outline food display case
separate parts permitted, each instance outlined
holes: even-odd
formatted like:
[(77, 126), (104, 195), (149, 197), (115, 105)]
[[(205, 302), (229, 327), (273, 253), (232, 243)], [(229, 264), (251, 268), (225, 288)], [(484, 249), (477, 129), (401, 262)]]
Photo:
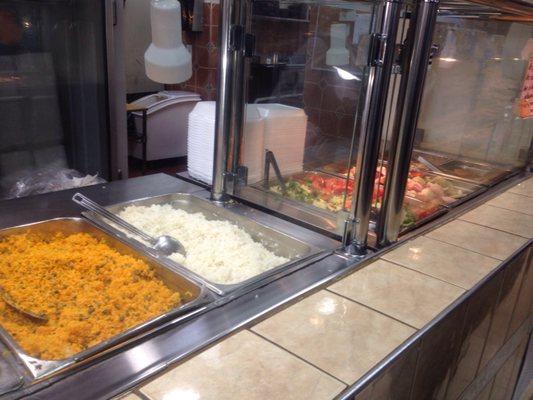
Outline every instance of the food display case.
[[(409, 30), (409, 20), (414, 16), (412, 5), (406, 4), (399, 9), (394, 38), (397, 56), (393, 59), (388, 78), (384, 78), (386, 102), (381, 115), (382, 121), (373, 127), (380, 141), (378, 146), (374, 145), (376, 174), (373, 180), (370, 212), (370, 232), (381, 229), (387, 216), (380, 216), (385, 191), (400, 187), (402, 199), (397, 236), (476, 196), (525, 167), (529, 156), (533, 129), (531, 119), (520, 114), (520, 100), (530, 55), (526, 54), (532, 33), (530, 24), (487, 18), (498, 13), (494, 8), (445, 2), (440, 8), (428, 45), (427, 64), (423, 66), (425, 81), (420, 81), (420, 110), (415, 120), (416, 127), (402, 157), (411, 159), (408, 174), (393, 185), (390, 171), (398, 169), (398, 162), (394, 163), (404, 98), (410, 72), (402, 64), (408, 61), (408, 42), (414, 39)], [(243, 117), (240, 152), (232, 160), (235, 178), (230, 191), (235, 196), (336, 238), (345, 237), (353, 214), (352, 207), (357, 201), (357, 181), (370, 174), (367, 168), (358, 175), (358, 168), (371, 165), (362, 159), (370, 154), (367, 147), (369, 131), (365, 125), (365, 114), (369, 96), (368, 81), (375, 38), (380, 28), (376, 5), (369, 2), (350, 2), (315, 4), (294, 2), (310, 17), (302, 20), (267, 19), (255, 18), (248, 24), (248, 33), (255, 45), (250, 59), (274, 63), (290, 64), (293, 59), (305, 60), (304, 70), (291, 91), (280, 97), (278, 89), (287, 84), (280, 75), (273, 83), (270, 97), (263, 93), (260, 98), (245, 88), (240, 113)], [(248, 68), (245, 60), (240, 79), (249, 86), (262, 79), (257, 69)], [(263, 135), (257, 135), (257, 118), (247, 124), (251, 112), (259, 117)]]
[[(531, 161), (533, 107), (526, 92), (529, 88), (527, 70), (533, 70), (533, 26), (501, 16), (497, 8), (453, 2), (420, 1), (308, 1), (237, 0), (221, 2), (217, 115), (209, 119), (214, 147), (212, 183), (207, 189), (192, 178), (150, 176), (95, 186), (79, 190), (154, 239), (169, 235), (179, 239), (186, 251), (166, 254), (151, 243), (124, 232), (100, 214), (80, 209), (72, 200), (75, 191), (55, 193), (11, 203), (0, 212), (11, 224), (0, 221), (0, 246), (11, 237), (22, 236), (20, 254), (33, 250), (31, 234), (46, 235), (45, 243), (83, 233), (93, 237), (97, 272), (110, 260), (99, 260), (111, 248), (123, 269), (114, 276), (102, 276), (102, 288), (118, 276), (117, 286), (135, 288), (157, 279), (161, 289), (183, 293), (183, 302), (170, 302), (146, 317), (64, 356), (48, 358), (23, 348), (7, 325), (0, 328), (0, 350), (9, 355), (0, 359), (0, 396), (11, 390), (15, 397), (72, 398), (72, 388), (83, 381), (102, 384), (96, 397), (112, 397), (274, 311), (347, 275), (411, 231), (486, 192), (493, 194), (506, 185), (501, 182), (525, 169)], [(97, 308), (100, 313), (103, 304), (89, 304), (95, 294), (84, 289), (91, 284), (82, 273), (75, 276), (82, 286), (68, 299), (85, 301), (82, 310), (70, 310), (76, 338)], [(3, 298), (0, 305), (21, 317), (36, 318)], [(69, 274), (89, 256), (70, 251), (78, 259), (65, 262)], [(17, 299), (38, 312), (48, 302), (35, 302), (33, 297)], [(0, 270), (0, 293), (15, 280)], [(131, 303), (128, 299), (103, 299), (118, 309)], [(52, 290), (46, 297), (60, 309), (59, 291)], [(131, 272), (135, 260), (144, 262), (149, 270)], [(141, 307), (146, 311), (155, 301), (148, 292)], [(31, 323), (42, 329), (47, 313)], [(119, 324), (130, 315), (118, 314)], [(0, 257), (11, 252), (0, 247)]]
[[(419, 64), (424, 79), (418, 79), (418, 106), (408, 104), (406, 89), (416, 77), (408, 71), (409, 57), (420, 57), (409, 43), (416, 39), (413, 24), (414, 6), (408, 3), (390, 12), (398, 14), (394, 34), (387, 37), (394, 41), (395, 54), (388, 65), (385, 58), (378, 65), (373, 60), (385, 17), (375, 2), (349, 2), (312, 4), (292, 2), (306, 9), (307, 20), (286, 21), (281, 17), (274, 19), (252, 19), (247, 25), (248, 34), (256, 45), (248, 50), (255, 58), (284, 63), (296, 58), (305, 61), (302, 81), (290, 95), (279, 97), (277, 89), (285, 84), (281, 78), (273, 84), (271, 96), (254, 97), (245, 87), (240, 107), (249, 111), (257, 110), (264, 127), (260, 146), (264, 151), (250, 154), (250, 147), (256, 139), (243, 116), (241, 133), (237, 138), (240, 148), (231, 159), (234, 179), (229, 192), (237, 198), (259, 206), (336, 238), (345, 237), (356, 219), (356, 210), (363, 201), (358, 183), (366, 179), (366, 188), (371, 188), (369, 219), (370, 235), (384, 236), (391, 210), (381, 212), (383, 202), (391, 197), (390, 190), (401, 194), (401, 206), (395, 210), (396, 237), (461, 204), (527, 166), (533, 132), (532, 119), (523, 115), (521, 106), (527, 66), (531, 61), (531, 24), (500, 20), (490, 17), (499, 14), (495, 8), (444, 2), (439, 8), (430, 37), (426, 34), (426, 61)], [(417, 111), (408, 143), (398, 143), (403, 115), (408, 106)], [(252, 86), (262, 77), (243, 60), (242, 80)], [(369, 78), (375, 78), (373, 68), (382, 68), (381, 93), (370, 87)], [(401, 178), (396, 177), (399, 163), (412, 160)], [(382, 119), (373, 125), (364, 125), (373, 111), (372, 117)], [(383, 107), (368, 105), (381, 95)], [(402, 160), (396, 160), (399, 146), (403, 146)], [(283, 116), (273, 110), (284, 107)], [(381, 138), (372, 144), (368, 136)], [(370, 170), (377, 170), (371, 180)]]
[[(386, 36), (389, 44), (399, 43), (406, 34), (407, 24), (404, 17), (409, 11), (409, 5), (394, 4), (385, 10), (380, 2), (364, 1), (314, 3), (295, 1), (290, 4), (308, 16), (305, 20), (252, 18), (247, 25), (247, 35), (253, 38), (252, 60), (263, 59), (274, 64), (299, 60), (303, 72), (290, 95), (278, 96), (279, 88), (286, 84), (282, 76), (272, 84), (270, 96), (265, 93), (259, 98), (246, 87), (255, 87), (263, 78), (256, 68), (248, 68), (248, 62), (244, 60), (241, 78), (245, 84), (240, 107), (247, 109), (238, 114), (249, 116), (251, 110), (259, 114), (264, 133), (261, 138), (247, 125), (247, 117), (242, 118), (242, 131), (237, 140), (240, 146), (232, 160), (234, 180), (230, 190), (231, 194), (242, 201), (249, 202), (337, 239), (344, 237), (353, 219), (351, 215), (359, 197), (355, 181), (359, 153), (372, 153), (364, 149), (367, 129), (377, 132), (383, 128), (382, 122), (367, 127), (363, 115), (371, 112), (368, 104), (371, 97), (376, 98), (378, 92), (385, 94), (391, 85), (392, 51), (384, 56), (385, 68), (376, 68), (368, 62), (375, 55), (378, 35)], [(442, 208), (440, 204), (431, 204), (429, 211), (418, 199), (406, 199), (403, 209), (405, 228), (413, 226), (415, 222)], [(374, 224), (381, 205), (385, 171), (381, 166), (373, 178), (364, 183), (373, 187), (372, 204), (365, 217), (366, 223)], [(379, 164), (375, 161), (365, 166), (364, 176), (370, 176), (366, 169), (376, 170)], [(384, 106), (372, 105), (373, 112), (385, 113)], [(377, 75), (380, 81), (379, 85), (371, 85)], [(256, 3), (276, 3), (271, 1), (254, 2), (254, 7), (259, 8)], [(374, 142), (371, 146), (375, 149), (380, 143)]]
[[(391, 192), (395, 190), (398, 196), (414, 196), (423, 201), (440, 201), (447, 208), (457, 205), (526, 168), (530, 162), (533, 133), (533, 122), (531, 111), (527, 111), (529, 82), (533, 56), (532, 43), (533, 27), (519, 19), (498, 19), (497, 10), (477, 5), (455, 6), (455, 2), (444, 2), (440, 7), (432, 31), (428, 65), (420, 64), (423, 72), (412, 78), (402, 76), (398, 92), (406, 96), (412, 95), (415, 106), (408, 110), (404, 109), (393, 115), (391, 125), (398, 127), (384, 134), (390, 143), (392, 167), (397, 174), (386, 182), (388, 199), (396, 197)], [(400, 220), (393, 209), (394, 199), (378, 224), (378, 242), (384, 245), (397, 239), (398, 229), (393, 227)], [(418, 183), (423, 184), (413, 173), (430, 178), (424, 191), (418, 191)], [(416, 86), (417, 93), (409, 92), (409, 85)], [(440, 196), (443, 189), (445, 196)]]

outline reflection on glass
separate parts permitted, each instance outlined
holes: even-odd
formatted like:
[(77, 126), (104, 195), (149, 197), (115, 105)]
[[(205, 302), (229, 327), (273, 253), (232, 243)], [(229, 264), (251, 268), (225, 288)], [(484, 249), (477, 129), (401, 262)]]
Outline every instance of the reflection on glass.
[(27, 0), (0, 2), (0, 199), (22, 196), (60, 189), (72, 181), (71, 177), (97, 173), (106, 178), (108, 173), (108, 140), (106, 102), (106, 79), (104, 17), (103, 3), (86, 0), (36, 2)]
[[(533, 54), (523, 54), (529, 39), (533, 37), (533, 29), (531, 25), (510, 22), (441, 17), (438, 21), (434, 39), (441, 51), (434, 59), (427, 78), (419, 125), (421, 133), (419, 149), (445, 153), (452, 158), (464, 158), (482, 164), (486, 163), (501, 168), (524, 165), (533, 132), (533, 122), (531, 118), (520, 118), (518, 104), (524, 81), (526, 67)], [(445, 170), (453, 175), (475, 180), (481, 178), (466, 168), (457, 167)]]
[[(265, 203), (270, 207), (281, 204), (277, 199), (284, 199), (284, 204), (299, 210), (298, 219), (306, 220), (314, 225), (337, 229), (338, 213), (349, 209), (352, 200), (353, 180), (346, 179), (351, 165), (350, 159), (352, 144), (359, 141), (354, 135), (354, 124), (368, 57), (368, 41), (374, 7), (372, 3), (363, 1), (326, 3), (298, 1), (284, 2), (260, 0), (253, 2), (250, 32), (255, 36), (255, 53), (248, 67), (248, 89), (246, 127), (241, 144), (240, 165), (248, 168), (247, 188), (238, 188), (239, 195)], [(263, 135), (252, 134), (252, 128), (262, 124)], [(251, 192), (252, 187), (260, 190), (263, 195)]]
[(518, 23), (462, 18), (439, 17), (434, 36), (437, 51), (434, 56), (427, 76), (410, 171), (406, 189), (406, 202), (416, 200), (423, 208), (422, 217), (430, 217), (442, 207), (451, 207), (480, 192), (484, 187), (504, 178), (513, 168), (525, 165), (533, 134), (533, 119), (520, 116), (519, 102), (523, 88), (526, 68), (533, 58), (533, 51), (525, 51), (533, 34), (533, 26)]

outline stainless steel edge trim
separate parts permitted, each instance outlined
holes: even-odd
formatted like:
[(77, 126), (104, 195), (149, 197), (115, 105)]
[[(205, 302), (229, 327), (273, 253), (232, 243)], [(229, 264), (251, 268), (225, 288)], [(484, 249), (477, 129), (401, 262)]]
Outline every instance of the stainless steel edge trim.
[[(236, 2), (235, 13), (236, 11), (235, 24), (240, 27), (240, 32), (242, 36), (240, 39), (240, 48), (234, 49), (232, 57), (233, 73), (232, 86), (232, 102), (231, 106), (232, 112), (232, 116), (230, 128), (231, 135), (229, 152), (228, 157), (230, 158), (228, 167), (232, 174), (232, 187), (236, 184), (236, 177), (244, 129), (247, 91), (248, 87), (245, 75), (246, 68), (245, 59), (245, 37), (246, 29), (249, 12), (251, 13), (250, 0), (241, 0)], [(230, 192), (233, 193), (233, 187)]]
[(415, 11), (416, 23), (410, 34), (411, 38), (406, 41), (411, 44), (409, 50), (409, 57), (404, 64), (403, 70), (407, 72), (407, 77), (402, 78), (400, 93), (400, 109), (395, 118), (391, 148), (391, 155), (392, 163), (387, 174), (382, 205), (382, 211), (378, 217), (377, 230), (377, 241), (379, 246), (386, 245), (397, 240), (402, 222), (402, 212), (407, 180), (409, 174), (414, 141), (429, 59), (438, 8), (438, 0), (429, 1), (424, 0), (418, 2)]
[(124, 179), (128, 177), (128, 145), (126, 127), (125, 97), (126, 93), (124, 53), (124, 8), (122, 4), (117, 4), (119, 0), (104, 0), (105, 8), (105, 23), (107, 74), (107, 98), (109, 111), (108, 118), (110, 154), (110, 177), (113, 179)]

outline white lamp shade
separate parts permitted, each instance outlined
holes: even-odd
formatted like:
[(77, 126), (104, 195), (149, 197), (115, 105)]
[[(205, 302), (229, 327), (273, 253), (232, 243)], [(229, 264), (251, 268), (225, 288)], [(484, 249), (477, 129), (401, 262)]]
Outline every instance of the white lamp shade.
[(326, 54), (326, 64), (332, 66), (343, 66), (349, 64), (349, 52), (345, 46), (346, 42), (346, 38), (348, 34), (348, 25), (341, 23), (332, 24), (330, 28), (330, 34), (331, 46), (328, 50)]
[(181, 10), (180, 3), (176, 0), (151, 0), (151, 20), (152, 42), (146, 51), (144, 56), (146, 75), (152, 80), (160, 83), (169, 84), (174, 84), (186, 81), (192, 76), (192, 60), (191, 55), (182, 42), (181, 23)]

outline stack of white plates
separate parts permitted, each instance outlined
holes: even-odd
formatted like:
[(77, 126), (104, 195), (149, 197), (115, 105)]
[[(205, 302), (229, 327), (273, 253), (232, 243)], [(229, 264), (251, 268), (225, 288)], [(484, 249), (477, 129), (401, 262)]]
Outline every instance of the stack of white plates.
[(189, 176), (209, 184), (213, 183), (212, 182), (215, 127), (216, 102), (212, 101), (198, 102), (189, 115), (187, 145), (188, 158), (187, 159)]
[(303, 165), (304, 154), (307, 123), (307, 117), (303, 109), (279, 104), (262, 104), (258, 106), (260, 114), (265, 118), (264, 139), (264, 148), (273, 152), (282, 174), (290, 174), (302, 171)]
[[(302, 171), (307, 123), (307, 117), (303, 109), (277, 104), (248, 104), (244, 132), (241, 144), (241, 150), (239, 165), (248, 167), (248, 184), (255, 183), (263, 179), (265, 151), (269, 150), (274, 153), (282, 174), (289, 174)], [(212, 184), (214, 145), (216, 102), (198, 102), (189, 117), (187, 149), (188, 153), (188, 171), (190, 176), (206, 183)]]
[(246, 166), (248, 169), (248, 183), (250, 184), (255, 183), (263, 179), (264, 160), (265, 156), (264, 145), (264, 121), (256, 105), (250, 103), (247, 107), (244, 133), (241, 144), (241, 152), (240, 165)]

